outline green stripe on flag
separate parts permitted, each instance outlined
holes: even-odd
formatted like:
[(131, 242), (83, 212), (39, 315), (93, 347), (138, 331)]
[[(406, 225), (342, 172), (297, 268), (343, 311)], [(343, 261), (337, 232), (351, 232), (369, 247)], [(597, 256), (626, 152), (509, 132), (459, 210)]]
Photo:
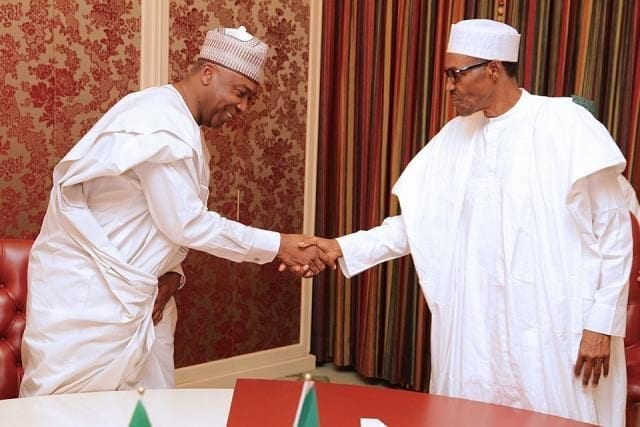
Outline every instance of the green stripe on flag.
[(303, 406), (300, 415), (299, 421), (297, 425), (299, 427), (319, 427), (319, 419), (317, 401), (316, 392), (315, 387), (311, 387), (304, 399)]
[(138, 400), (131, 419), (130, 422), (129, 427), (151, 427), (151, 423), (145, 408), (141, 400)]

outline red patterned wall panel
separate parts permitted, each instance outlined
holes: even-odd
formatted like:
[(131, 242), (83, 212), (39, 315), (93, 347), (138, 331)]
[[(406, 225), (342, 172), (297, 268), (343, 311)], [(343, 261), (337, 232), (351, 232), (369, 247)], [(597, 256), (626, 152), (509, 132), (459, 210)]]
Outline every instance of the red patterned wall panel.
[[(264, 40), (270, 47), (262, 92), (249, 110), (222, 129), (205, 133), (212, 155), (210, 208), (226, 216), (251, 225), (283, 232), (302, 232), (306, 125), (309, 1), (261, 0), (234, 1), (172, 0), (170, 4), (170, 78), (175, 81), (180, 78), (197, 57), (200, 45), (208, 29), (218, 26), (233, 27), (244, 25), (248, 31)], [(290, 275), (278, 273), (275, 265), (236, 264), (193, 251), (184, 265), (189, 283), (178, 295), (180, 317), (176, 339), (176, 366), (183, 366), (295, 343), (299, 342), (300, 289), (299, 281)]]
[[(79, 138), (119, 98), (139, 88), (140, 24), (140, 0), (105, 0), (3, 0), (0, 5), (0, 158), (0, 234), (7, 237), (36, 237), (47, 203), (53, 167)], [(307, 1), (246, 1), (239, 6), (233, 1), (184, 1), (171, 1), (170, 67), (173, 81), (180, 77), (195, 57), (207, 29), (219, 25), (231, 26), (244, 25), (271, 46), (263, 92), (249, 111), (225, 129), (206, 133), (212, 152), (212, 193), (210, 207), (229, 217), (257, 226), (287, 232), (301, 232), (302, 226), (309, 6)], [(177, 366), (183, 366), (298, 342), (300, 293), (298, 279), (277, 272), (275, 267), (236, 264), (199, 253), (192, 253), (185, 267), (190, 284), (179, 294), (180, 318), (176, 347)]]
[(138, 75), (140, 50), (140, 0), (87, 0), (80, 2), (73, 0), (1, 0), (0, 5), (0, 233), (3, 237), (35, 237), (39, 230), (46, 206), (51, 185), (51, 173), (54, 166), (80, 137), (112, 105), (124, 95), (139, 88)]

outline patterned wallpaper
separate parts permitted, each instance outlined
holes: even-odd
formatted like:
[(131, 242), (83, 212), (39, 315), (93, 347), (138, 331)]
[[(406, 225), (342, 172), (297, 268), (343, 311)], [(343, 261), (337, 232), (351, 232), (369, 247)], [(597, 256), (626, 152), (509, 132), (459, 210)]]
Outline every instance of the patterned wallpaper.
[[(306, 122), (309, 9), (308, 0), (253, 0), (239, 1), (171, 0), (170, 5), (170, 79), (174, 81), (180, 78), (196, 58), (207, 30), (216, 26), (235, 27), (242, 25), (270, 46), (265, 72), (265, 83), (260, 94), (250, 109), (220, 130), (206, 130), (205, 135), (212, 154), (210, 208), (229, 218), (236, 219), (238, 212), (240, 221), (250, 225), (285, 232), (302, 232)], [(300, 281), (290, 275), (278, 273), (275, 265), (237, 264), (201, 253), (191, 252), (184, 268), (189, 282), (178, 296), (180, 315), (176, 337), (176, 366), (183, 366), (295, 343), (299, 340)]]
[(0, 6), (0, 236), (33, 238), (38, 233), (47, 204), (53, 167), (88, 128), (112, 105), (122, 96), (139, 87), (138, 79), (140, 39), (140, 0), (87, 0), (80, 2), (73, 0), (1, 0)]
[[(33, 238), (38, 232), (47, 204), (53, 167), (106, 110), (124, 95), (139, 88), (140, 24), (140, 0), (1, 0), (0, 8), (0, 236)], [(309, 11), (308, 0), (213, 1), (171, 0), (170, 5), (170, 67), (172, 80), (177, 80), (195, 58), (207, 29), (218, 25), (233, 26), (244, 25), (271, 46), (263, 91), (249, 111), (222, 130), (205, 133), (212, 152), (212, 170), (210, 207), (224, 215), (255, 226), (286, 232), (302, 231)], [(185, 266), (188, 283), (178, 296), (180, 318), (176, 338), (176, 365), (183, 366), (298, 342), (300, 289), (298, 280), (287, 274), (279, 274), (275, 265), (237, 264), (193, 251)]]

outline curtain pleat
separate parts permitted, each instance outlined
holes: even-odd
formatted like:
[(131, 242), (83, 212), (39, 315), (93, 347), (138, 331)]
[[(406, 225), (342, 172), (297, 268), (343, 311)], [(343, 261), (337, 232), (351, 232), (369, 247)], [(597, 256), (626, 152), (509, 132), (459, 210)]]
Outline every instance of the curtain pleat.
[[(491, 18), (501, 20), (517, 28), (522, 34), (519, 73), (521, 85), (534, 94), (557, 96), (579, 95), (594, 101), (598, 117), (608, 128), (629, 160), (627, 173), (633, 184), (640, 184), (640, 167), (636, 167), (639, 147), (640, 95), (640, 2), (609, 2), (534, 0), (353, 0), (346, 2), (324, 1), (318, 156), (316, 231), (319, 236), (334, 237), (379, 225), (385, 217), (399, 213), (398, 201), (390, 195), (392, 186), (407, 163), (455, 114), (444, 88), (444, 60), (450, 25), (464, 18)], [(408, 389), (427, 390), (429, 376), (429, 312), (420, 290), (410, 256), (372, 268), (348, 281), (341, 274), (326, 273), (314, 279), (312, 337), (312, 351), (320, 362), (332, 361), (336, 366), (352, 366), (364, 376), (380, 378)]]

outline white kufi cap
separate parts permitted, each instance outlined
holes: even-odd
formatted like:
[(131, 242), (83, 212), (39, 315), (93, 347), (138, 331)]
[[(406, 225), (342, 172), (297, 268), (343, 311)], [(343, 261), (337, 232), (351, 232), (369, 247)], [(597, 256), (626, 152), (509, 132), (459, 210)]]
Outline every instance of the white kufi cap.
[(520, 35), (513, 27), (500, 22), (484, 19), (471, 19), (469, 20), (464, 20), (452, 25), (447, 51), (449, 53), (461, 54), (481, 59), (505, 61), (506, 62), (517, 62), (519, 49)]
[(237, 28), (224, 28), (220, 27), (208, 31), (205, 39), (202, 45), (199, 57), (221, 65), (242, 75), (262, 85), (264, 74), (263, 69), (267, 54), (268, 47), (265, 43), (248, 33), (244, 26)]

